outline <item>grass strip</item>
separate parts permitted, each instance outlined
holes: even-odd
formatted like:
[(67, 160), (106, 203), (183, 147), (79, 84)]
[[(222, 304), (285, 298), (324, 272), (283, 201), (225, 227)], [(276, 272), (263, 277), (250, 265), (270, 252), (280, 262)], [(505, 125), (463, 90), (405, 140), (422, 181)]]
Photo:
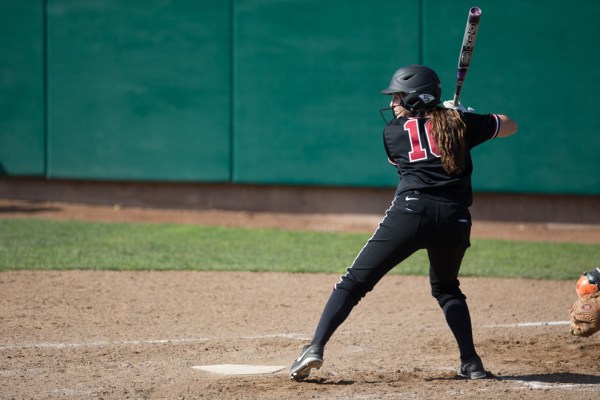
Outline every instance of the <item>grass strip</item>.
[[(180, 224), (102, 223), (29, 219), (0, 219), (0, 271), (29, 269), (34, 270), (102, 269), (111, 270), (196, 270), (343, 273), (369, 238), (371, 234), (285, 231), (284, 230), (212, 227)], [(461, 271), (461, 276), (514, 277), (545, 279), (575, 279), (584, 271), (596, 266), (600, 257), (600, 245), (568, 243), (533, 242), (475, 239), (465, 257)], [(425, 275), (429, 271), (426, 251), (419, 251), (395, 268), (391, 273), (414, 275)]]

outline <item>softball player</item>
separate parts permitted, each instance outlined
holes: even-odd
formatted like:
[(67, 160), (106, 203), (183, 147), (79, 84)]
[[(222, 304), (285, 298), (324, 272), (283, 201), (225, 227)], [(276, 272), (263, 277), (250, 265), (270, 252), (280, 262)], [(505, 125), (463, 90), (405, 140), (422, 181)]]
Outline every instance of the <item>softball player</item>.
[(395, 71), (389, 87), (381, 92), (392, 97), (390, 105), (395, 117), (386, 126), (383, 133), (384, 145), (390, 162), (397, 167), (400, 179), (393, 201), (372, 237), (367, 242), (345, 274), (335, 286), (322, 314), (311, 343), (304, 347), (290, 368), (290, 379), (299, 381), (308, 377), (312, 368), (320, 368), (323, 363), (324, 347), (337, 328), (346, 320), (354, 306), (369, 292), (386, 273), (418, 250), (426, 248), (430, 262), (429, 275), (432, 295), (436, 298), (458, 345), (461, 363), (457, 373), (464, 378), (477, 379), (486, 377), (486, 372), (474, 346), (470, 316), (465, 297), (459, 287), (458, 273), (465, 251), (470, 245), (471, 216), (468, 209), (472, 202), (471, 176), (473, 167), (470, 152), (472, 148), (490, 139), (512, 135), (517, 129), (517, 124), (507, 116), (498, 114), (482, 115), (467, 111), (461, 106), (448, 101), (441, 106), (441, 83), (436, 73), (426, 66), (410, 65)]

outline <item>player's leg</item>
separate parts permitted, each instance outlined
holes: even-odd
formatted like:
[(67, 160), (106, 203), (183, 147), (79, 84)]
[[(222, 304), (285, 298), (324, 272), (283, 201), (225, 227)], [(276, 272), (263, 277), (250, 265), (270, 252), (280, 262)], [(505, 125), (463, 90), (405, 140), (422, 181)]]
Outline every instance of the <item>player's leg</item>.
[(466, 299), (460, 288), (458, 277), (459, 270), (465, 253), (470, 244), (470, 216), (466, 213), (457, 212), (454, 206), (441, 203), (440, 208), (439, 219), (437, 223), (437, 237), (434, 245), (428, 247), (428, 254), (430, 262), (430, 282), (433, 296), (435, 297), (443, 311), (447, 322), (455, 338), (459, 348), (461, 363), (460, 374), (473, 379), (485, 377), (485, 372), (475, 349), (473, 338), (470, 314)]
[(345, 321), (354, 307), (376, 284), (387, 272), (418, 249), (415, 233), (418, 229), (422, 215), (416, 214), (407, 214), (402, 207), (397, 205), (395, 200), (374, 234), (360, 252), (347, 272), (335, 286), (325, 306), (310, 345), (305, 347), (292, 366), (290, 373), (290, 379), (301, 380), (307, 378), (311, 368), (318, 368), (310, 365), (322, 365), (324, 347), (338, 327)]
[(352, 264), (336, 285), (325, 307), (311, 344), (325, 345), (339, 325), (343, 323), (354, 307), (389, 271), (419, 249), (418, 233), (424, 213), (406, 212), (402, 203), (395, 201), (380, 224), (376, 231), (359, 253)]
[(437, 300), (444, 313), (446, 321), (454, 336), (459, 348), (461, 364), (458, 373), (464, 377), (474, 379), (485, 378), (486, 374), (481, 360), (475, 349), (472, 331), (472, 326), (470, 314), (466, 299), (459, 286), (459, 280), (450, 272), (459, 268), (454, 266), (459, 265), (462, 256), (459, 249), (452, 253), (446, 252), (442, 253), (435, 250), (428, 250), (431, 265), (430, 272), (430, 279), (432, 290), (432, 294)]
[(447, 249), (444, 252), (439, 249), (429, 249), (428, 253), (430, 261), (430, 281), (433, 295), (443, 311), (447, 322), (456, 339), (460, 352), (461, 360), (467, 360), (475, 354), (470, 315), (466, 299), (459, 286), (459, 282), (454, 271), (457, 271), (464, 254), (465, 249), (462, 249), (462, 254), (456, 254), (461, 250), (451, 249)]

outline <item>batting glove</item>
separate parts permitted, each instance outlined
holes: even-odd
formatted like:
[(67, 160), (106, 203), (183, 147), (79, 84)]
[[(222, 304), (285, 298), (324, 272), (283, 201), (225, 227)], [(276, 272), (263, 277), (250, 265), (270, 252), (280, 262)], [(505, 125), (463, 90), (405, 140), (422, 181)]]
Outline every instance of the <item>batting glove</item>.
[(453, 100), (448, 100), (443, 102), (443, 105), (445, 108), (449, 108), (457, 110), (463, 112), (472, 112), (476, 111), (473, 108), (469, 107), (466, 108), (459, 102), (457, 106), (454, 106), (454, 104)]

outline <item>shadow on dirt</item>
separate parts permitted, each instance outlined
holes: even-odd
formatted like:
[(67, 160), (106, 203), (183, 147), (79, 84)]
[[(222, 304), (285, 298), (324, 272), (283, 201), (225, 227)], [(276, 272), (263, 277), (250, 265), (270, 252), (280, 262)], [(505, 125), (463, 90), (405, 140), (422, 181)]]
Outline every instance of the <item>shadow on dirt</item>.
[(0, 206), (0, 214), (5, 213), (15, 213), (32, 214), (42, 212), (56, 212), (62, 209), (58, 207), (48, 207), (38, 206), (33, 204), (31, 205), (18, 205)]
[(303, 381), (307, 383), (325, 385), (340, 386), (351, 385), (357, 382), (350, 380), (328, 380), (321, 378), (317, 379), (310, 379)]

